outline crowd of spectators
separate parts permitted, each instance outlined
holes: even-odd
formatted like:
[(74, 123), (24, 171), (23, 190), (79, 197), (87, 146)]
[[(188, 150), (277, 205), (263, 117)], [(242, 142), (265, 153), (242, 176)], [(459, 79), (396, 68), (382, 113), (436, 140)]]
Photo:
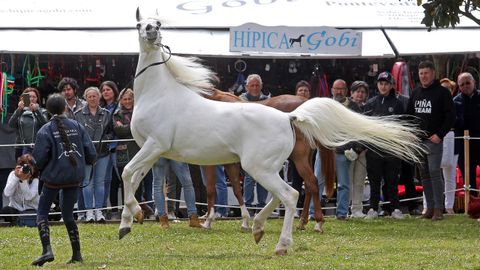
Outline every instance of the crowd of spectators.
[[(415, 216), (423, 210), (422, 217), (434, 220), (444, 219), (443, 213), (454, 214), (453, 207), (457, 160), (463, 175), (464, 148), (462, 140), (454, 140), (454, 136), (463, 136), (463, 130), (469, 130), (472, 137), (480, 136), (480, 94), (473, 76), (466, 72), (459, 75), (456, 83), (446, 78), (440, 80), (436, 79), (434, 65), (429, 61), (422, 61), (418, 68), (420, 82), (409, 97), (399, 95), (392, 74), (386, 71), (378, 74), (374, 90), (364, 81), (354, 81), (349, 88), (346, 81), (340, 78), (334, 81), (331, 88), (332, 98), (355, 112), (373, 116), (405, 115), (404, 121), (414, 122), (424, 132), (419, 135), (428, 152), (423, 158), (423, 164), (412, 164), (381, 152), (359, 142), (353, 142), (335, 149), (336, 178), (335, 215), (337, 219), (362, 218), (372, 219), (389, 215), (396, 219), (403, 219), (405, 212)], [(57, 88), (67, 102), (66, 116), (82, 125), (92, 140), (101, 142), (95, 144), (97, 155), (96, 164), (85, 166), (85, 173), (76, 204), (79, 219), (88, 222), (105, 222), (108, 218), (120, 218), (118, 210), (123, 201), (118, 191), (123, 192), (121, 176), (123, 169), (139, 149), (134, 141), (104, 142), (113, 139), (133, 139), (130, 128), (134, 105), (134, 91), (129, 88), (119, 91), (114, 81), (105, 81), (97, 87), (89, 87), (83, 91), (83, 100), (79, 96), (80, 89), (75, 79), (66, 77), (60, 81)], [(28, 179), (20, 169), (25, 159), (32, 151), (38, 130), (49, 121), (51, 116), (38, 102), (40, 98), (38, 89), (28, 87), (23, 91), (15, 111), (8, 122), (9, 127), (15, 130), (17, 147), (14, 156), (19, 159), (14, 170), (2, 167), (0, 176), (2, 193), (9, 199), (9, 205), (2, 208), (2, 213), (20, 212), (35, 208), (38, 203), (38, 172), (33, 164)], [(195, 192), (188, 164), (161, 159), (145, 177), (135, 196), (147, 216), (155, 214), (163, 227), (168, 227), (168, 221), (182, 215), (170, 202), (165, 203), (165, 194), (172, 199), (179, 199), (177, 192), (164, 192), (180, 182), (187, 207), (185, 217), (189, 217), (191, 227), (198, 227), (198, 210), (195, 204)], [(247, 207), (264, 207), (269, 193), (246, 173), (242, 172), (244, 197)], [(415, 178), (421, 181), (424, 192), (423, 205), (410, 202), (404, 205), (400, 203), (397, 187), (401, 180), (407, 186), (413, 186), (413, 168), (417, 168)], [(249, 102), (270, 98), (262, 92), (263, 82), (259, 74), (250, 74), (245, 81), (245, 92), (239, 98)], [(219, 165), (217, 176), (217, 204), (228, 205), (227, 178)], [(470, 143), (470, 176), (475, 178), (475, 168), (480, 162), (480, 143), (472, 139)], [(295, 94), (310, 99), (311, 85), (304, 80), (296, 84)], [(290, 177), (292, 186), (302, 194), (302, 180), (292, 163)], [(323, 195), (323, 181), (319, 172), (320, 156), (317, 151), (314, 160), (320, 195)], [(217, 217), (225, 217), (231, 215), (227, 207), (216, 207)], [(369, 198), (364, 197), (367, 182), (369, 189)], [(476, 188), (475, 181), (471, 181), (472, 189)], [(390, 203), (381, 207), (381, 201)], [(407, 192), (407, 197), (415, 195)], [(300, 199), (298, 206), (303, 205)]]

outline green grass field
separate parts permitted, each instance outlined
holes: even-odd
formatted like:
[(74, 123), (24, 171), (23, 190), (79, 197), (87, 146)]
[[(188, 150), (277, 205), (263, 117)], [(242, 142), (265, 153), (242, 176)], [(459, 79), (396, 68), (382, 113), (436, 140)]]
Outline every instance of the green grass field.
[[(172, 223), (169, 229), (161, 230), (156, 222), (150, 221), (141, 224), (134, 224), (132, 232), (123, 239), (118, 241), (118, 224), (79, 224), (84, 263), (75, 265), (64, 264), (72, 254), (64, 226), (51, 226), (52, 244), (55, 255), (55, 261), (44, 265), (42, 269), (230, 269), (424, 269), (480, 269), (480, 223), (463, 215), (446, 216), (445, 221), (435, 222), (410, 218), (399, 220), (384, 218), (373, 220), (360, 220), (338, 221), (329, 217), (324, 227), (325, 233), (321, 234), (313, 232), (313, 223), (308, 223), (308, 231), (294, 231), (294, 244), (286, 257), (278, 257), (273, 255), (283, 219), (269, 219), (266, 225), (266, 233), (259, 245), (255, 244), (251, 233), (241, 233), (239, 220), (221, 220), (214, 223), (212, 230), (195, 229), (187, 227), (187, 222)], [(2, 227), (0, 231), (0, 269), (35, 269), (30, 264), (42, 251), (36, 228)]]

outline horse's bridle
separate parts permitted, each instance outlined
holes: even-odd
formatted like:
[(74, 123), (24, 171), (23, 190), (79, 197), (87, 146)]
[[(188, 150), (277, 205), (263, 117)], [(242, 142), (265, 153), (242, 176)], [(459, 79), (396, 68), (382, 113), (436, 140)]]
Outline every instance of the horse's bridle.
[(165, 60), (157, 62), (155, 62), (143, 68), (135, 75), (134, 79), (135, 79), (139, 76), (149, 68), (153, 66), (160, 65), (165, 63), (169, 61), (171, 57), (171, 51), (169, 47), (169, 46), (161, 44), (160, 43), (160, 47), (163, 51), (167, 50), (168, 58)]
[(169, 46), (161, 44), (159, 45), (162, 50), (168, 54), (168, 58), (162, 61), (152, 63), (145, 67), (140, 70), (134, 77), (125, 87), (126, 88), (127, 88), (133, 84), (134, 80), (138, 77), (150, 67), (159, 65), (164, 64), (170, 60), (171, 56), (171, 51), (169, 47)]

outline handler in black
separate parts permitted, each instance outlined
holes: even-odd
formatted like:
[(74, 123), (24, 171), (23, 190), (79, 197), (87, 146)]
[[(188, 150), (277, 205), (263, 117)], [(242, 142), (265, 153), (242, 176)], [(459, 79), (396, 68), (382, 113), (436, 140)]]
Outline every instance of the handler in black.
[[(378, 150), (374, 151), (368, 150), (366, 154), (367, 164), (367, 172), (370, 183), (371, 190), (370, 203), (370, 208), (365, 218), (370, 219), (378, 217), (378, 212), (382, 179), (384, 180), (387, 192), (384, 194), (390, 201), (391, 216), (396, 219), (403, 219), (404, 215), (400, 210), (400, 205), (398, 195), (398, 177), (401, 166), (401, 160), (395, 156), (389, 155)], [(405, 113), (404, 105), (397, 97), (394, 87), (394, 80), (392, 75), (388, 72), (383, 72), (378, 75), (377, 84), (379, 95), (369, 99), (364, 107), (365, 114), (372, 116), (379, 116), (400, 115)]]
[(422, 163), (416, 165), (419, 169), (425, 197), (427, 204), (426, 212), (421, 217), (434, 220), (442, 220), (444, 208), (444, 183), (440, 169), (443, 150), (443, 138), (452, 128), (455, 121), (455, 111), (452, 98), (449, 90), (442, 86), (439, 81), (435, 79), (435, 69), (432, 61), (421, 61), (418, 67), (419, 80), (421, 85), (413, 90), (407, 109), (407, 114), (415, 116), (419, 122), (419, 128), (424, 132), (420, 137), (428, 152), (422, 159)]
[(43, 249), (42, 255), (31, 263), (40, 266), (47, 262), (53, 261), (54, 257), (50, 242), (50, 233), (48, 223), (48, 215), (51, 205), (59, 190), (63, 190), (63, 199), (61, 203), (62, 215), (71, 243), (73, 254), (71, 259), (67, 263), (83, 262), (80, 250), (80, 243), (78, 229), (73, 216), (74, 205), (77, 200), (79, 186), (84, 178), (85, 170), (85, 164), (94, 164), (96, 157), (96, 152), (93, 143), (83, 127), (73, 120), (67, 118), (65, 114), (67, 104), (64, 97), (59, 94), (53, 94), (48, 99), (46, 105), (48, 111), (53, 115), (51, 120), (40, 129), (37, 135), (34, 149), (32, 154), (36, 162), (36, 166), (41, 172), (40, 180), (43, 185), (37, 213), (37, 225)]

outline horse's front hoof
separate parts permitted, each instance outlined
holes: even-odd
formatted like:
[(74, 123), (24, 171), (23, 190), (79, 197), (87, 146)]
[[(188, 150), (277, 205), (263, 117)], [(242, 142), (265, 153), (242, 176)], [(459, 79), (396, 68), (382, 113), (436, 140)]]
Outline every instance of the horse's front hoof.
[(244, 232), (249, 232), (251, 230), (249, 226), (243, 226), (242, 224), (241, 229), (241, 231)]
[(323, 222), (318, 222), (315, 224), (314, 231), (317, 232), (322, 233), (324, 232), (322, 226), (323, 226)]
[(139, 210), (135, 215), (134, 217), (139, 224), (143, 224), (144, 220), (144, 214), (142, 210)]
[(127, 227), (119, 229), (119, 240), (120, 240), (126, 235), (131, 232), (131, 228)]
[(258, 244), (263, 237), (265, 233), (262, 229), (261, 231), (259, 231), (255, 233), (253, 233), (256, 244)]
[(296, 228), (301, 231), (305, 230), (305, 226), (301, 221)]
[(277, 250), (275, 251), (275, 255), (280, 256), (286, 256), (288, 252), (286, 249), (280, 249), (282, 250)]

